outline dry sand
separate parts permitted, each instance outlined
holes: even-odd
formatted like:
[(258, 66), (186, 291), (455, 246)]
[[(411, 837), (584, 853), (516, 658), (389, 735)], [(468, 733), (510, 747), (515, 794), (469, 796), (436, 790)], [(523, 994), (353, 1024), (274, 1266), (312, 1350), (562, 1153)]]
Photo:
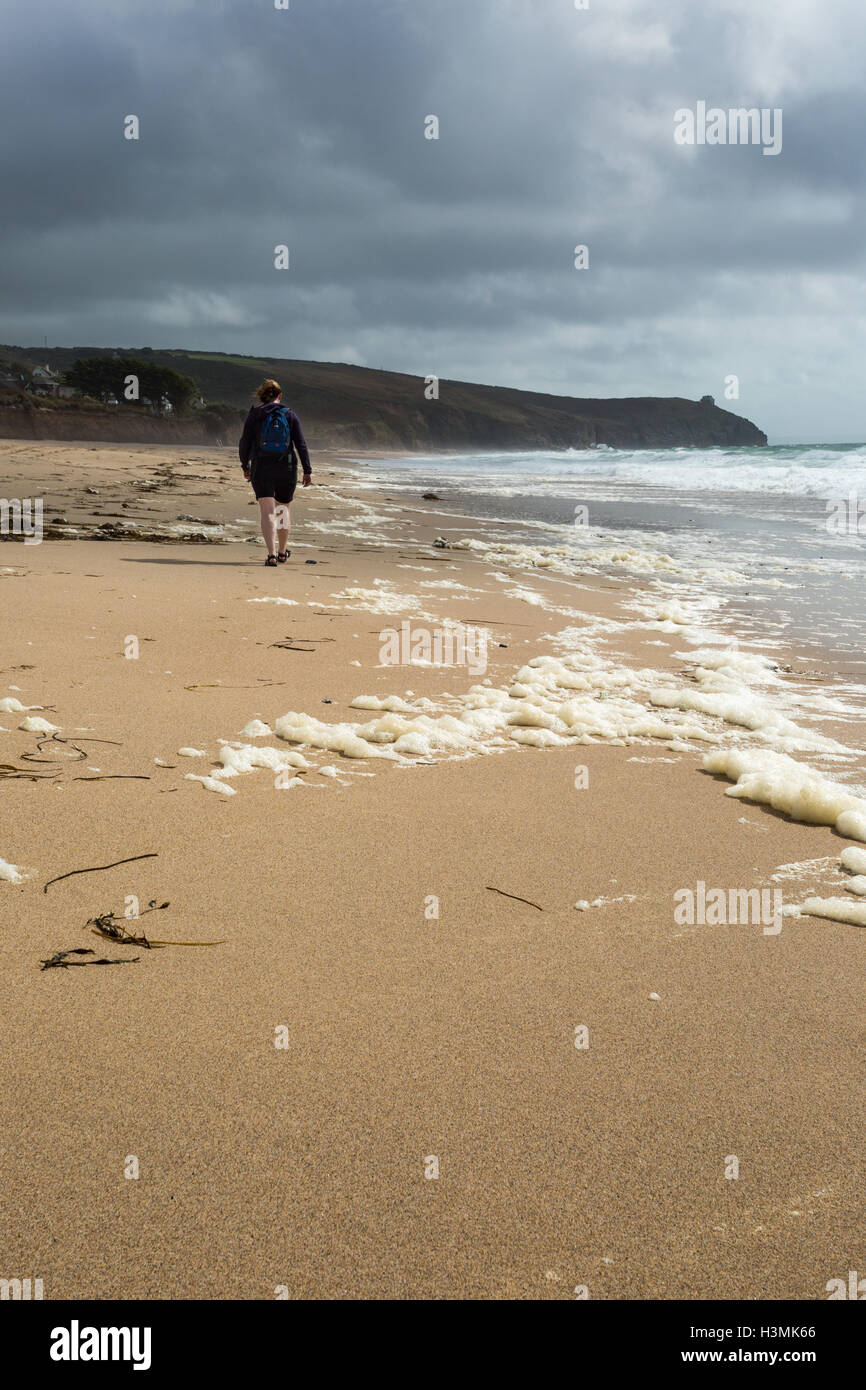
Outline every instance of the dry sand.
[[(302, 710), (330, 722), (374, 717), (347, 707), (355, 696), (468, 690), (465, 671), (378, 667), (379, 631), (401, 619), (358, 610), (334, 595), (386, 579), (402, 592), (444, 577), (482, 593), (425, 589), (434, 613), (494, 625), (488, 677), (501, 686), (570, 619), (508, 596), (483, 558), (429, 548), (444, 523), (431, 504), (392, 504), (389, 549), (368, 533), (338, 460), (317, 458), (316, 487), (294, 506), (295, 549), (288, 566), (266, 571), (260, 546), (76, 539), (0, 546), (1, 698), (12, 694), (82, 744), (85, 761), (16, 727), (25, 715), (0, 714), (0, 762), (56, 777), (3, 780), (0, 856), (35, 876), (0, 886), (0, 1011), (4, 1036), (0, 1277), (42, 1277), (47, 1298), (273, 1298), (278, 1287), (308, 1298), (571, 1298), (579, 1285), (593, 1298), (824, 1298), (826, 1281), (863, 1267), (862, 1078), (864, 931), (803, 916), (768, 938), (759, 925), (682, 927), (673, 920), (673, 891), (685, 884), (767, 886), (779, 864), (837, 856), (848, 840), (723, 795), (727, 783), (701, 772), (699, 753), (599, 743), (398, 765), (320, 755), (303, 786), (277, 791), (268, 771), (239, 776), (229, 798), (184, 779), (212, 765), (176, 752), (237, 738), (248, 720)], [(160, 532), (181, 514), (222, 523), (256, 515), (231, 452), (2, 443), (7, 494), (40, 496), (84, 534), (117, 511)], [(518, 584), (588, 614), (617, 615), (631, 590), (615, 578), (569, 582), (514, 572)], [(171, 905), (128, 925), (161, 939), (223, 943), (145, 951), (95, 938), (84, 925), (101, 912), (122, 915), (127, 895)], [(83, 946), (135, 965), (39, 970), (56, 951)], [(676, 635), (634, 658), (676, 671)], [(54, 875), (144, 854), (151, 858), (45, 885)], [(588, 767), (589, 789), (574, 789), (575, 763)], [(246, 602), (280, 594), (298, 607)], [(574, 1047), (577, 1026), (589, 1027), (589, 1049)], [(123, 656), (128, 636), (139, 638), (139, 660)], [(724, 1178), (729, 1155), (739, 1158), (739, 1180)], [(575, 901), (609, 900), (579, 913)]]

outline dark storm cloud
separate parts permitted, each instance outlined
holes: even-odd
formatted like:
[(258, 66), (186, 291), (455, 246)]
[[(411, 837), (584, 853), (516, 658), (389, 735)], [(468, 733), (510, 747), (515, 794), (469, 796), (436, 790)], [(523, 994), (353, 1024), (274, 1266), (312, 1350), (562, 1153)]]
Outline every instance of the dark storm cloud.
[[(0, 244), (4, 341), (180, 346), (358, 361), (368, 365), (578, 393), (718, 395), (729, 372), (741, 376), (740, 410), (778, 434), (857, 432), (862, 328), (863, 99), (856, 57), (865, 32), (858, 4), (837, 0), (830, 14), (815, 0), (719, 0), (706, 6), (597, 0), (581, 12), (568, 0), (295, 0), (287, 13), (262, 0), (74, 1), (6, 14), (0, 69), (5, 117), (0, 127), (4, 213)], [(699, 101), (784, 109), (783, 153), (766, 158), (759, 148), (680, 148), (673, 141), (673, 113)], [(122, 119), (132, 113), (141, 120), (141, 140), (123, 140)], [(291, 247), (291, 271), (273, 269), (274, 245)], [(572, 268), (577, 242), (590, 247), (590, 270)], [(440, 140), (423, 139), (427, 114), (440, 119)]]

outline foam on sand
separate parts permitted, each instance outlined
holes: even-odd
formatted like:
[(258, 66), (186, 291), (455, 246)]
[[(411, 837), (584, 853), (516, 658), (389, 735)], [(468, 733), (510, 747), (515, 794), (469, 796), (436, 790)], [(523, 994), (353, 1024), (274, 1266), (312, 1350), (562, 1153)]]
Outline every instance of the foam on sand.
[(356, 726), (347, 723), (334, 725), (329, 725), (309, 715), (291, 711), (274, 721), (277, 736), (287, 741), (340, 753), (347, 757), (370, 758), (384, 755), (384, 751), (374, 747), (358, 735)]
[[(550, 639), (566, 649), (563, 654), (532, 657), (505, 687), (495, 687), (487, 680), (458, 695), (443, 693), (435, 699), (415, 698), (411, 704), (400, 695), (356, 695), (350, 707), (380, 716), (367, 722), (329, 724), (306, 712), (290, 711), (274, 721), (274, 733), (284, 741), (357, 759), (389, 758), (402, 765), (436, 756), (459, 758), (499, 752), (513, 745), (540, 748), (599, 742), (624, 745), (650, 741), (682, 753), (722, 739), (735, 745), (715, 754), (706, 766), (744, 780), (732, 794), (763, 799), (802, 818), (840, 826), (841, 831), (857, 839), (857, 817), (866, 817), (866, 803), (776, 750), (737, 747), (743, 726), (764, 742), (834, 751), (844, 746), (796, 724), (745, 682), (778, 681), (776, 664), (753, 654), (700, 650), (688, 685), (672, 674), (618, 664), (609, 649), (601, 657), (592, 644), (632, 625), (593, 620), (582, 628), (570, 627)], [(267, 726), (253, 720), (245, 732), (254, 737)], [(801, 806), (790, 790), (794, 778), (801, 787)]]
[(687, 625), (690, 621), (689, 616), (678, 601), (672, 600), (662, 605), (658, 611), (658, 619), (663, 622), (668, 622), (678, 625)]
[(473, 551), (487, 562), (501, 568), (508, 566), (523, 569), (548, 570), (556, 574), (572, 577), (614, 569), (642, 575), (681, 576), (690, 580), (707, 580), (716, 585), (730, 585), (748, 582), (746, 576), (740, 572), (709, 566), (696, 566), (687, 557), (677, 558), (661, 550), (654, 549), (644, 542), (642, 546), (629, 544), (620, 538), (595, 535), (584, 540), (575, 533), (570, 533), (568, 543), (555, 545), (533, 545), (466, 537), (452, 542), (449, 549)]
[(414, 713), (413, 707), (405, 702), (400, 696), (390, 696), (382, 698), (372, 696), (362, 695), (354, 698), (351, 702), (350, 707), (360, 709), (408, 713)]
[[(447, 590), (462, 594), (485, 594), (485, 590), (465, 585), (457, 581), (446, 579), (440, 579), (433, 581), (419, 581), (419, 587), (440, 590)], [(428, 568), (426, 567), (419, 567), (403, 566), (407, 568)]]
[[(712, 736), (697, 723), (663, 717), (620, 690), (616, 673), (606, 673), (613, 691), (593, 690), (590, 678), (558, 657), (538, 657), (523, 666), (508, 690), (478, 683), (462, 695), (441, 695), (437, 702), (421, 698), (412, 706), (398, 696), (356, 696), (351, 703), (352, 708), (382, 712), (380, 718), (364, 723), (329, 725), (309, 715), (292, 711), (275, 722), (275, 731), (280, 738), (357, 757), (371, 757), (382, 751), (370, 745), (389, 745), (390, 757), (426, 757), (440, 753), (462, 757), (487, 753), (515, 743), (543, 747), (586, 741), (624, 742), (645, 739), (708, 741)], [(605, 677), (595, 672), (598, 686)]]
[(222, 743), (218, 757), (222, 767), (221, 776), (226, 777), (251, 772), (258, 768), (267, 768), (276, 773), (284, 772), (290, 769), (309, 771), (310, 765), (302, 755), (293, 750), (283, 750), (272, 747), (231, 743)]
[(852, 809), (843, 812), (836, 821), (836, 828), (840, 833), (848, 838), (855, 839), (866, 842), (866, 813), (862, 813), (858, 810)]
[(826, 875), (831, 865), (837, 863), (833, 855), (811, 860), (793, 862), (780, 865), (770, 877), (773, 882), (793, 881), (798, 882), (806, 878), (818, 875)]
[[(406, 613), (412, 614), (416, 620), (431, 622), (439, 621), (435, 616), (423, 610), (422, 601), (418, 596), (397, 591), (391, 581), (377, 580), (374, 588), (370, 589), (356, 586), (348, 587), (330, 596), (334, 599), (346, 601), (341, 604), (323, 603), (317, 605), (324, 609), (343, 606), (346, 610), (367, 612), (378, 615), (389, 616)], [(428, 601), (434, 595), (427, 595)]]
[(605, 897), (601, 896), (591, 901), (583, 899), (579, 900), (573, 904), (574, 910), (582, 912), (594, 907), (599, 907), (624, 902), (630, 903), (637, 900), (637, 895), (633, 894), (625, 894), (620, 896), (610, 897)]
[(806, 900), (801, 909), (802, 914), (860, 926), (866, 927), (866, 903), (855, 903), (836, 897), (826, 899), (810, 898)]
[(254, 738), (271, 736), (272, 732), (271, 727), (257, 718), (250, 721), (241, 732), (241, 736), (245, 738)]
[(36, 871), (22, 868), (0, 858), (0, 881), (8, 882), (16, 885), (21, 884)]
[(798, 883), (805, 878), (812, 878), (830, 872), (830, 866), (835, 864), (835, 855), (824, 855), (822, 859), (800, 859), (789, 865), (780, 865), (775, 873), (770, 874), (771, 882), (776, 883)]
[(210, 791), (219, 793), (228, 796), (232, 796), (236, 794), (236, 789), (222, 781), (210, 775), (201, 775), (189, 773), (185, 775), (185, 780), (195, 781), (200, 782), (205, 789)]
[[(721, 720), (726, 723), (762, 733), (769, 740), (782, 747), (795, 751), (802, 750), (838, 752), (843, 748), (837, 741), (823, 736), (812, 730), (807, 730), (770, 705), (765, 698), (741, 687), (731, 691), (712, 689), (660, 689), (650, 692), (650, 702), (655, 706), (699, 712)], [(699, 686), (717, 684), (718, 673), (699, 666), (693, 674)]]
[(298, 601), (279, 596), (268, 596), (249, 599), (246, 602), (253, 603), (268, 603), (289, 606), (301, 606)]
[(848, 847), (841, 853), (840, 862), (842, 867), (857, 875), (866, 874), (866, 850), (861, 850), (855, 847)]
[(19, 730), (35, 733), (50, 733), (59, 731), (60, 726), (55, 725), (40, 717), (29, 716), (18, 725)]
[(833, 826), (846, 837), (866, 841), (866, 799), (852, 795), (841, 786), (822, 777), (806, 766), (783, 754), (769, 750), (728, 748), (708, 754), (703, 759), (703, 769), (730, 777), (737, 784), (726, 790), (726, 795), (768, 805), (801, 822)]
[[(852, 758), (854, 750), (816, 730), (815, 723), (852, 713), (847, 707), (813, 694), (768, 656), (744, 650), (706, 622), (722, 603), (717, 594), (689, 595), (680, 588), (677, 594), (638, 596), (626, 604), (635, 617), (620, 619), (574, 613), (575, 622), (540, 639), (557, 653), (533, 656), (499, 687), (487, 679), (457, 693), (441, 693), (432, 698), (390, 692), (356, 694), (350, 709), (370, 712), (375, 718), (330, 723), (303, 711), (290, 711), (271, 721), (274, 735), (284, 742), (354, 760), (388, 759), (400, 768), (436, 758), (460, 759), (521, 748), (573, 747), (584, 744), (651, 744), (663, 751), (693, 753), (710, 743), (717, 750), (704, 759), (704, 768), (729, 776), (737, 784), (728, 794), (773, 806), (799, 820), (835, 826), (845, 836), (866, 842), (866, 801), (788, 755), (811, 753), (833, 763)], [(330, 597), (371, 613), (411, 612), (423, 619), (417, 595), (399, 592), (390, 581), (376, 581), (372, 588), (348, 587)], [(672, 652), (686, 671), (633, 666), (634, 639), (649, 626), (676, 633), (678, 648), (686, 643), (695, 650)], [(270, 764), (245, 756), (225, 762), (213, 774), (225, 778)], [(519, 560), (548, 571), (548, 583), (557, 583), (558, 558), (527, 552)], [(242, 731), (245, 738), (260, 738), (272, 731), (257, 717)], [(446, 596), (452, 581), (435, 581)], [(809, 723), (791, 718), (806, 709)], [(625, 640), (628, 655), (617, 650), (618, 639)], [(432, 583), (424, 597), (433, 598)]]

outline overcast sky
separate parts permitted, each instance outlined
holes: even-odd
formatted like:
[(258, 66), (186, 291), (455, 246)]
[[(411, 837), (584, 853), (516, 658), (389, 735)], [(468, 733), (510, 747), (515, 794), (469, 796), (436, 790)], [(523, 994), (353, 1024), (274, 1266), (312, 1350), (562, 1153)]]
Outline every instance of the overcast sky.
[[(284, 11), (268, 0), (44, 0), (36, 7), (0, 0), (0, 164), (0, 340), (22, 344), (180, 347), (336, 361), (576, 395), (700, 395), (708, 393), (779, 438), (865, 439), (863, 361), (866, 6), (858, 0), (593, 0), (581, 11), (569, 0), (292, 0)], [(674, 141), (674, 112), (698, 104), (782, 108), (783, 152), (767, 157), (759, 146), (681, 146)], [(290, 270), (273, 268), (277, 244), (290, 247)], [(575, 245), (589, 246), (589, 269), (574, 269)], [(140, 119), (139, 141), (123, 139), (128, 114)], [(740, 400), (724, 400), (727, 376), (739, 377)], [(439, 140), (425, 140), (425, 117), (439, 118)]]

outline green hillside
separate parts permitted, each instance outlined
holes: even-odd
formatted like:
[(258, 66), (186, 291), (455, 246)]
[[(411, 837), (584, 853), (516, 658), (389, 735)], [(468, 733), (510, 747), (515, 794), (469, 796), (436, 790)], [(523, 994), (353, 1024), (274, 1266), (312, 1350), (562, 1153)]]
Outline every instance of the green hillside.
[[(238, 419), (225, 421), (229, 434), (253, 399), (255, 389), (264, 376), (274, 376), (283, 384), (285, 401), (296, 409), (314, 446), (398, 449), (516, 449), (586, 447), (601, 443), (621, 447), (760, 445), (767, 439), (753, 424), (710, 403), (674, 398), (581, 399), (446, 380), (439, 381), (439, 400), (426, 400), (423, 378), (351, 365), (163, 349), (90, 347), (48, 348), (0, 346), (0, 358), (42, 364), (66, 372), (76, 359), (113, 353), (148, 360), (192, 378), (205, 400), (237, 407)], [(136, 407), (115, 409), (115, 428), (135, 428)], [(0, 433), (8, 429), (9, 409), (0, 412)]]

